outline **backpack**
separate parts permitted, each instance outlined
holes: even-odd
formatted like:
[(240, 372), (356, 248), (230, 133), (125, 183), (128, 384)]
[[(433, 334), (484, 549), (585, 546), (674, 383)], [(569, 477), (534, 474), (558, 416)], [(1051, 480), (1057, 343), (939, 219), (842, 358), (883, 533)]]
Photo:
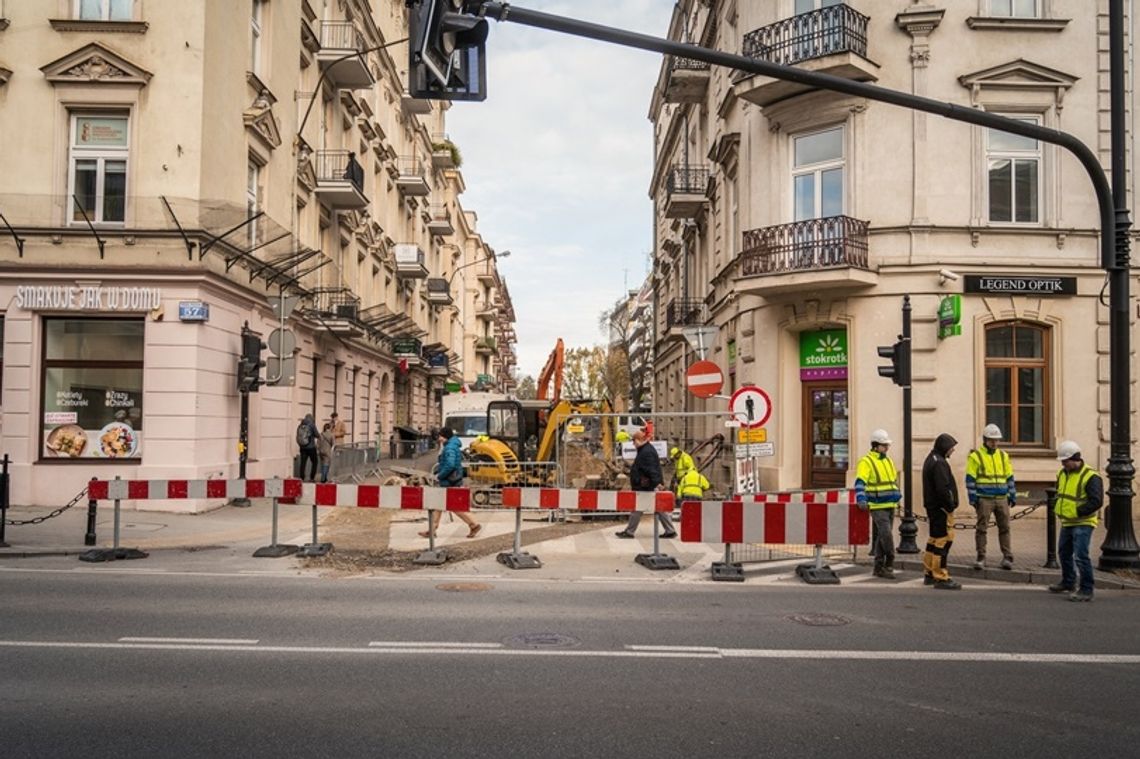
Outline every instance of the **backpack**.
[(312, 427), (304, 422), (301, 422), (296, 431), (296, 440), (299, 447), (304, 448), (312, 447), (313, 439), (313, 432)]

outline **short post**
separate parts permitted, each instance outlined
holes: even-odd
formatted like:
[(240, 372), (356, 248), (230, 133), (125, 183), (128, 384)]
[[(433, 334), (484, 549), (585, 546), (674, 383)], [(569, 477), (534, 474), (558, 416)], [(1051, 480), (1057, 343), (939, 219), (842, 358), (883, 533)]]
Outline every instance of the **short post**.
[[(419, 553), (413, 560), (413, 564), (432, 565), (442, 565), (449, 559), (449, 552), (447, 548), (441, 548), (437, 549), (435, 543), (435, 534), (436, 530), (433, 526), (433, 511), (429, 509), (425, 509), (427, 516), (427, 528), (429, 544), (428, 549)], [(442, 513), (440, 520), (442, 524)]]
[(718, 581), (743, 582), (744, 578), (743, 568), (741, 563), (734, 563), (732, 559), (732, 543), (724, 543), (724, 562), (713, 562), (711, 565), (711, 580)]
[(838, 574), (823, 562), (822, 551), (822, 545), (814, 544), (813, 562), (809, 564), (801, 564), (796, 567), (796, 573), (806, 584), (840, 584), (840, 579)]
[(1046, 561), (1043, 568), (1060, 569), (1057, 557), (1057, 537), (1056, 516), (1054, 510), (1055, 501), (1057, 492), (1055, 488), (1046, 488), (1046, 495), (1047, 515), (1046, 513), (1047, 551)]
[(652, 570), (679, 570), (680, 566), (675, 558), (659, 553), (659, 522), (656, 502), (650, 516), (653, 526), (653, 552), (649, 554), (637, 554), (634, 561)]
[[(136, 548), (124, 548), (120, 547), (121, 527), (121, 502), (120, 498), (115, 498), (113, 516), (113, 546), (109, 549), (92, 549), (83, 553), (78, 557), (80, 561), (91, 562), (103, 562), (116, 560), (137, 559), (146, 558), (149, 554)], [(117, 475), (114, 480), (118, 481), (122, 478)], [(113, 492), (119, 492), (117, 486)]]
[(275, 496), (272, 500), (272, 515), (271, 544), (258, 549), (251, 555), (254, 557), (260, 557), (275, 558), (293, 554), (298, 551), (298, 547), (290, 544), (278, 544), (278, 521), (279, 499)]
[[(84, 546), (95, 546), (97, 542), (96, 528), (97, 508), (98, 501), (94, 499), (88, 499), (88, 505), (86, 531), (84, 538)], [(92, 478), (90, 482), (94, 482), (97, 478)]]
[(312, 537), (311, 542), (302, 546), (298, 552), (301, 555), (307, 557), (319, 557), (327, 555), (332, 550), (333, 546), (331, 543), (320, 543), (318, 540), (318, 507), (315, 502), (312, 506)]
[(529, 553), (521, 551), (521, 538), (522, 508), (515, 508), (515, 523), (513, 549), (510, 553), (504, 552), (497, 555), (497, 561), (512, 569), (518, 569), (541, 568), (542, 564), (539, 558)]
[(6, 541), (6, 529), (7, 513), (9, 506), (9, 456), (5, 452), (0, 467), (0, 547), (5, 548), (10, 546)]

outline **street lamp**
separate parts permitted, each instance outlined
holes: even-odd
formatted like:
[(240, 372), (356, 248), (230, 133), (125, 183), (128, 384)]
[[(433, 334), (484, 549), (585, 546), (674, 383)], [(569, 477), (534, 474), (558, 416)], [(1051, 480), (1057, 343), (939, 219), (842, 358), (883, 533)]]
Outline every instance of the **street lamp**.
[(510, 250), (505, 250), (497, 254), (493, 253), (482, 258), (477, 259), (464, 264), (456, 268), (450, 275), (447, 280), (449, 286), (458, 272), (463, 269), (489, 260), (499, 259), (508, 257), (512, 254)]

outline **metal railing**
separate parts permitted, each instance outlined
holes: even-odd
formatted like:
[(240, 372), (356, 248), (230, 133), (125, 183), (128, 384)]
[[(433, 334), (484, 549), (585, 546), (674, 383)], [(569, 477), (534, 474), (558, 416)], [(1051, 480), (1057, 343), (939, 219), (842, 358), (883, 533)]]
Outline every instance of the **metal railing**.
[(411, 156), (400, 156), (397, 161), (397, 166), (398, 174), (402, 177), (418, 177), (423, 178), (426, 174), (425, 164), (419, 158)]
[(703, 299), (679, 298), (674, 300), (667, 305), (665, 314), (667, 330), (679, 326), (700, 326), (705, 324), (705, 305)]
[(666, 188), (668, 193), (691, 194), (703, 194), (707, 192), (711, 174), (708, 166), (675, 164), (670, 168), (666, 180)]
[(849, 267), (868, 269), (868, 222), (840, 215), (819, 219), (815, 219), (745, 231), (741, 256), (741, 270), (743, 277), (797, 271), (806, 271), (834, 267)]
[(357, 160), (353, 152), (346, 150), (317, 150), (315, 156), (316, 160), (315, 171), (318, 182), (339, 182), (350, 181), (356, 189), (363, 194), (364, 190), (364, 173), (363, 168)]
[(322, 21), (320, 29), (320, 43), (322, 49), (341, 50), (352, 50), (359, 51), (364, 48), (363, 36), (351, 21)]
[(743, 41), (743, 56), (783, 65), (789, 65), (811, 59), (839, 53), (850, 52), (867, 57), (867, 25), (869, 19), (846, 4), (840, 4), (797, 15), (745, 34)]
[(318, 288), (313, 292), (314, 296), (310, 310), (312, 314), (324, 318), (357, 319), (360, 307), (361, 299), (345, 286), (336, 288)]
[(329, 458), (329, 482), (351, 481), (359, 483), (380, 473), (380, 450), (378, 441), (364, 441), (334, 446)]

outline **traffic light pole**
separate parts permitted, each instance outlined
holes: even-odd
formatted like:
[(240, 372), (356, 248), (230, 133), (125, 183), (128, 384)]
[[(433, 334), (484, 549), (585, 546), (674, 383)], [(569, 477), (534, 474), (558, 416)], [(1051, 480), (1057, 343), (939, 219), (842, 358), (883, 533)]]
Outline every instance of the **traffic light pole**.
[[(1107, 470), (1110, 482), (1108, 532), (1100, 565), (1122, 568), (1140, 568), (1140, 550), (1132, 524), (1132, 481), (1135, 471), (1131, 459), (1130, 415), (1129, 252), (1127, 214), (1122, 192), (1118, 194), (1124, 212), (1118, 216), (1112, 190), (1097, 154), (1074, 135), (989, 112), (821, 73), (540, 12), (500, 2), (466, 0), (464, 10), (470, 14), (684, 58), (872, 100), (1037, 140), (1064, 148), (1080, 162), (1094, 187), (1100, 220), (1100, 260), (1110, 280), (1110, 393), (1111, 455)], [(1124, 166), (1123, 136), (1124, 96), (1123, 59), (1123, 0), (1110, 0), (1110, 84), (1113, 107), (1113, 162)], [(1123, 185), (1127, 173), (1120, 170), (1113, 172)]]
[(912, 418), (912, 381), (913, 369), (911, 347), (911, 307), (910, 296), (906, 295), (903, 300), (901, 341), (906, 353), (906, 380), (903, 386), (903, 485), (904, 489), (903, 506), (903, 514), (900, 519), (898, 553), (903, 554), (915, 554), (919, 552), (916, 539), (918, 531), (913, 509), (913, 491)]

